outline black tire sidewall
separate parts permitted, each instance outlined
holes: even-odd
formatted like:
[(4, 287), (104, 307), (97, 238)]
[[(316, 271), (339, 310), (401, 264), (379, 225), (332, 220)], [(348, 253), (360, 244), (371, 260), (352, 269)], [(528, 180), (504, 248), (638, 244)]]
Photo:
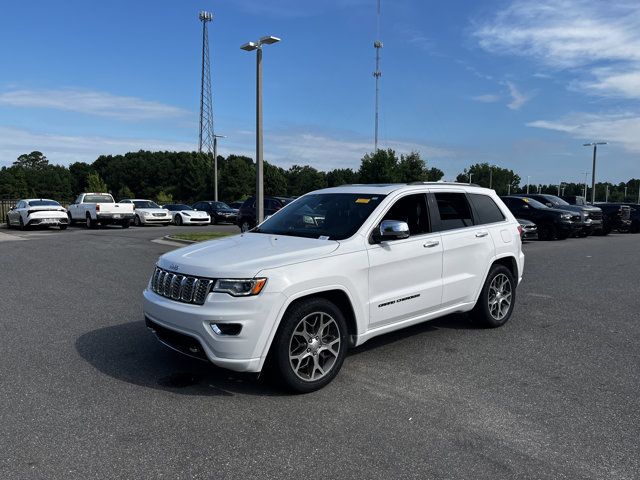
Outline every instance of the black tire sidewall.
[[(472, 312), (472, 316), (484, 326), (490, 328), (495, 328), (504, 325), (510, 318), (514, 309), (516, 301), (516, 296), (517, 284), (510, 270), (503, 265), (494, 265), (490, 269), (475, 307)], [(512, 294), (511, 303), (507, 314), (502, 320), (496, 320), (490, 313), (488, 304), (489, 288), (492, 281), (498, 274), (505, 274), (511, 283), (511, 290)]]
[[(320, 389), (332, 381), (338, 373), (345, 359), (348, 346), (347, 324), (343, 314), (335, 304), (323, 298), (311, 298), (300, 301), (288, 309), (282, 320), (272, 346), (274, 372), (284, 387), (289, 390), (300, 393), (307, 393)], [(307, 315), (319, 311), (324, 312), (331, 316), (336, 322), (340, 331), (341, 342), (339, 355), (329, 373), (317, 381), (310, 382), (300, 379), (292, 370), (289, 359), (289, 349), (291, 336), (299, 321)]]

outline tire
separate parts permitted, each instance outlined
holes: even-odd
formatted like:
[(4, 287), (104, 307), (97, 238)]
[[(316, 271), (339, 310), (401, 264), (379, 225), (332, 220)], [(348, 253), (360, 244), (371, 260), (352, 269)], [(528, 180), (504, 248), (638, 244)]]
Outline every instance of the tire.
[(65, 230), (67, 229), (68, 225), (59, 225), (59, 229), (61, 230)]
[(123, 229), (129, 228), (130, 226), (130, 219), (124, 219), (120, 224)]
[(330, 383), (338, 373), (345, 359), (347, 350), (347, 326), (342, 312), (331, 302), (323, 298), (304, 299), (290, 307), (283, 318), (271, 348), (273, 359), (271, 366), (276, 377), (285, 388), (294, 392), (305, 393), (315, 391)]
[(249, 231), (251, 228), (251, 227), (250, 223), (246, 220), (244, 220), (240, 225), (240, 229), (242, 233)]
[(68, 225), (73, 227), (74, 221), (70, 213), (68, 213), (68, 217), (69, 221)]
[(217, 222), (215, 217), (212, 214), (210, 222), (211, 225), (216, 225)]
[(538, 235), (539, 233), (539, 240), (547, 241), (553, 239), (553, 236), (552, 225), (544, 224), (539, 226)]
[(20, 214), (19, 226), (20, 230), (24, 231), (25, 229), (26, 231), (27, 227), (24, 223), (22, 216)]
[(133, 222), (136, 227), (140, 227), (141, 225), (141, 221), (138, 215), (135, 215), (134, 220), (134, 222)]
[(567, 239), (571, 235), (570, 232), (563, 232), (559, 233), (556, 233), (556, 238), (559, 240), (563, 240)]
[[(483, 326), (489, 328), (495, 328), (504, 325), (509, 319), (514, 309), (516, 297), (516, 283), (510, 270), (503, 265), (492, 265), (477, 302), (471, 313), (473, 319)], [(497, 304), (495, 303), (497, 294), (501, 296)]]
[(176, 226), (180, 226), (184, 223), (183, 222), (181, 214), (177, 214), (175, 218), (175, 224)]
[(10, 217), (6, 216), (6, 228), (8, 229), (12, 229), (12, 227), (10, 223), (9, 218)]
[(85, 222), (85, 227), (89, 229), (92, 229), (96, 227), (96, 222), (93, 220), (92, 220), (90, 215), (88, 214), (87, 214)]

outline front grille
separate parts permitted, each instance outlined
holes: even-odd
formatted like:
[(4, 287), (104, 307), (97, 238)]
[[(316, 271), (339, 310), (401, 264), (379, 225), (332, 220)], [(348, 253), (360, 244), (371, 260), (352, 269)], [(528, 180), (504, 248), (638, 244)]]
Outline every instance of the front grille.
[(571, 220), (574, 222), (578, 222), (578, 224), (581, 220), (581, 216), (579, 215), (572, 215)]
[(163, 213), (153, 213), (153, 216), (158, 217), (163, 217), (166, 215)]
[(178, 274), (156, 267), (151, 280), (151, 288), (154, 293), (179, 302), (203, 305), (215, 280)]
[(594, 220), (602, 220), (602, 218), (603, 216), (601, 211), (590, 211), (589, 213), (589, 217)]

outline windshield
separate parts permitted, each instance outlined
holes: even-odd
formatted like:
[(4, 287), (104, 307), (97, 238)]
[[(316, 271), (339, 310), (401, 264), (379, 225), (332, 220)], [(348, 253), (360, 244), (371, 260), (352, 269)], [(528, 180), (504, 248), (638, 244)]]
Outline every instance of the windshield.
[(114, 203), (114, 199), (109, 195), (85, 195), (84, 200), (83, 198), (83, 203)]
[(257, 228), (253, 232), (270, 234), (285, 235), (336, 240), (346, 239), (354, 234), (385, 197), (385, 195), (336, 193), (306, 195), (289, 204), (276, 214), (265, 221)]
[(52, 200), (36, 200), (28, 202), (29, 206), (35, 207), (40, 206), (59, 206), (61, 205), (57, 202)]
[(212, 205), (215, 209), (230, 209), (230, 208), (226, 203), (222, 202), (213, 202)]
[(137, 201), (133, 201), (135, 208), (160, 208), (155, 202), (146, 200), (139, 201), (135, 200)]
[(570, 205), (569, 203), (562, 199), (556, 196), (550, 196), (548, 197), (547, 197), (550, 202), (557, 205), (565, 206)]
[(526, 197), (528, 198), (523, 198), (523, 201), (530, 205), (534, 208), (545, 208), (543, 209), (550, 208), (536, 200)]
[(179, 204), (177, 205), (173, 205), (171, 209), (177, 211), (193, 210), (193, 208), (187, 205), (183, 204)]

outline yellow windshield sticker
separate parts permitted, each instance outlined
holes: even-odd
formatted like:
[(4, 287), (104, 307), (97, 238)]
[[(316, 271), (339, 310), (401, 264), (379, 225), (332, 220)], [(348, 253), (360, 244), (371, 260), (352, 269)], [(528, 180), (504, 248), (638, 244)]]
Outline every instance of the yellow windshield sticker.
[(356, 203), (366, 204), (370, 202), (371, 199), (369, 198), (357, 198), (356, 201)]
[(523, 201), (528, 203), (529, 201), (529, 199), (527, 198), (523, 198)]

